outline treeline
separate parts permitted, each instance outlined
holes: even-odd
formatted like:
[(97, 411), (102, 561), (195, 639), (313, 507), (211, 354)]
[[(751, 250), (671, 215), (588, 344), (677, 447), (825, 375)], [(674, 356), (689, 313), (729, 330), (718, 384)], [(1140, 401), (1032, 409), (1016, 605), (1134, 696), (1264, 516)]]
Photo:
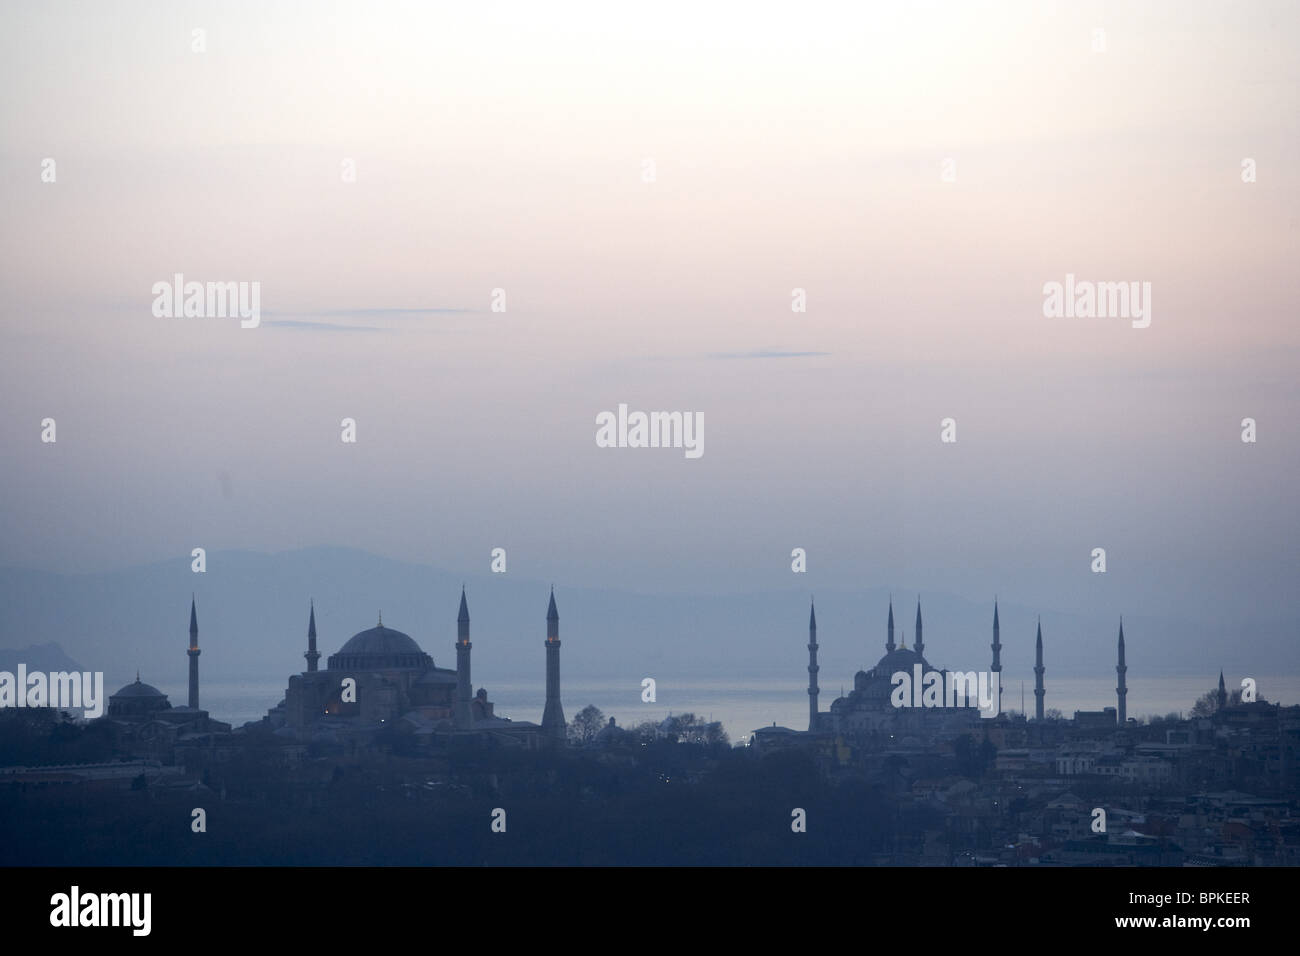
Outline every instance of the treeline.
[(730, 740), (720, 721), (708, 721), (690, 712), (671, 716), (659, 721), (647, 720), (620, 728), (595, 705), (588, 705), (575, 715), (568, 725), (568, 738), (570, 743), (581, 745), (608, 743), (614, 745), (623, 742), (665, 740), (673, 742), (728, 746)]
[[(265, 799), (221, 799), (216, 791), (184, 793), (111, 791), (88, 794), (82, 789), (36, 792), (0, 787), (0, 842), (7, 865), (722, 865), (801, 864), (862, 865), (913, 846), (928, 821), (903, 814), (882, 790), (862, 779), (828, 782), (805, 754), (793, 751), (757, 756), (751, 752), (661, 741), (647, 744), (637, 762), (586, 751), (575, 754), (502, 754), (456, 771), (455, 784), (429, 787), (348, 768), (312, 790), (273, 786)], [(191, 831), (192, 809), (206, 810), (206, 833)], [(806, 832), (791, 827), (798, 809)], [(492, 829), (499, 810), (503, 832)]]

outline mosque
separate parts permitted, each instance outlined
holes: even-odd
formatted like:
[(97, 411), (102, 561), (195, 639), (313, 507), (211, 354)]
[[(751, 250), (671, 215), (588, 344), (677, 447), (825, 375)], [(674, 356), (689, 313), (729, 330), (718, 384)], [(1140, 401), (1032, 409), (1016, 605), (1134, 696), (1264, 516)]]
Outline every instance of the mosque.
[[(353, 635), (320, 669), (314, 603), (309, 609), (307, 671), (290, 676), (285, 696), (261, 722), (278, 736), (299, 742), (363, 740), (388, 726), (426, 741), (436, 736), (462, 736), (480, 744), (492, 742), (534, 748), (564, 743), (567, 727), (560, 698), (560, 661), (559, 614), (552, 589), (546, 615), (546, 698), (541, 724), (497, 716), (484, 688), (472, 692), (470, 622), (466, 593), (462, 590), (457, 621), (456, 668), (441, 668), (409, 635), (383, 625), (382, 616), (376, 626)], [(192, 598), (188, 647), (189, 679), (187, 706), (173, 707), (165, 694), (138, 678), (111, 695), (102, 721), (112, 730), (114, 751), (172, 762), (178, 745), (203, 745), (216, 736), (231, 734), (231, 725), (213, 719), (199, 707), (199, 647), (196, 605)]]
[[(897, 642), (891, 598), (887, 620), (885, 654), (873, 668), (856, 672), (852, 691), (832, 701), (829, 711), (819, 711), (816, 608), (810, 608), (808, 652), (809, 734), (826, 734), (895, 743), (912, 736), (918, 743), (982, 728), (987, 721), (972, 707), (895, 707), (892, 700), (895, 673), (913, 674), (918, 664), (922, 673), (937, 671), (946, 684), (949, 672), (933, 667), (925, 656), (921, 607), (918, 598), (912, 648), (908, 648), (903, 634)], [(1077, 712), (1076, 717), (1123, 728), (1126, 723), (1126, 674), (1124, 633), (1121, 619), (1118, 641), (1117, 676), (1117, 707), (1095, 712)], [(1039, 623), (1036, 639), (1035, 690), (1035, 719), (1043, 722), (1045, 697), (1042, 631)], [(1002, 669), (999, 613), (996, 598), (993, 616), (990, 673), (1000, 676)], [(787, 739), (800, 732), (776, 726), (755, 730), (756, 740)], [(999, 713), (1004, 713), (999, 700)]]
[(199, 744), (217, 735), (231, 733), (230, 725), (210, 718), (208, 712), (199, 708), (198, 657), (200, 653), (196, 608), (192, 597), (187, 655), (189, 659), (189, 693), (187, 706), (173, 707), (167, 696), (155, 687), (141, 681), (138, 671), (135, 682), (125, 686), (109, 697), (107, 712), (97, 720), (112, 730), (114, 751), (148, 757), (169, 763), (173, 761), (177, 744)]
[[(889, 605), (885, 654), (871, 670), (860, 670), (854, 676), (853, 690), (833, 701), (828, 712), (818, 712), (815, 607), (810, 610), (809, 731), (855, 736), (885, 734), (895, 737), (907, 734), (931, 734), (943, 730), (959, 731), (977, 726), (981, 718), (973, 708), (897, 708), (890, 702), (895, 686), (892, 676), (900, 671), (912, 676), (918, 664), (922, 673), (937, 671), (943, 680), (947, 681), (948, 671), (931, 666), (925, 655), (921, 606), (918, 598), (913, 647), (909, 649), (903, 634), (897, 642), (892, 600)], [(994, 671), (1000, 671), (997, 626), (995, 621)]]
[(409, 634), (384, 626), (381, 615), (376, 626), (353, 635), (320, 669), (314, 606), (309, 609), (307, 671), (290, 677), (284, 699), (268, 712), (266, 720), (278, 735), (303, 741), (336, 739), (370, 733), (388, 726), (426, 740), (435, 735), (474, 736), (480, 743), (489, 740), (533, 748), (563, 742), (567, 731), (560, 698), (559, 656), (560, 648), (558, 611), (552, 589), (546, 616), (546, 700), (541, 724), (498, 717), (484, 687), (472, 692), (470, 619), (466, 594), (462, 588), (457, 624), (456, 668), (439, 667)]

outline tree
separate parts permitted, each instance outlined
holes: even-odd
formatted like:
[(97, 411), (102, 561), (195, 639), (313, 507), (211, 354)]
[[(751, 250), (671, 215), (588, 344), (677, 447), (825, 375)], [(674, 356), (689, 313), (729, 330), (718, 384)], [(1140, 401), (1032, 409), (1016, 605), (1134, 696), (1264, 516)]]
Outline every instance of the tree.
[(977, 752), (978, 763), (981, 774), (986, 772), (996, 764), (997, 748), (986, 735), (980, 745)]
[[(1218, 692), (1216, 688), (1206, 693), (1195, 702), (1190, 713), (1190, 717), (1209, 717), (1218, 711)], [(1240, 704), (1242, 694), (1241, 689), (1228, 692), (1227, 697), (1227, 706), (1233, 706)]]
[(721, 722), (707, 720), (692, 713), (686, 713), (667, 718), (661, 729), (669, 740), (697, 744), (729, 744), (729, 738), (722, 726)]
[(1063, 717), (1062, 711), (1056, 708), (1050, 708), (1045, 711), (1044, 716), (1046, 720), (1061, 720)]
[(606, 719), (602, 711), (593, 705), (589, 704), (575, 715), (568, 727), (568, 735), (570, 742), (578, 744), (587, 744), (593, 741), (598, 733), (606, 726)]
[(959, 735), (953, 742), (953, 750), (956, 761), (958, 773), (969, 778), (980, 778), (994, 765), (997, 752), (995, 745), (986, 737), (977, 745), (970, 733)]
[(719, 721), (714, 721), (705, 724), (705, 738), (707, 743), (714, 745), (730, 746), (729, 736)]
[(655, 740), (657, 736), (658, 724), (652, 720), (645, 720), (633, 725), (629, 725), (626, 729), (629, 735), (635, 739), (638, 743), (645, 744)]

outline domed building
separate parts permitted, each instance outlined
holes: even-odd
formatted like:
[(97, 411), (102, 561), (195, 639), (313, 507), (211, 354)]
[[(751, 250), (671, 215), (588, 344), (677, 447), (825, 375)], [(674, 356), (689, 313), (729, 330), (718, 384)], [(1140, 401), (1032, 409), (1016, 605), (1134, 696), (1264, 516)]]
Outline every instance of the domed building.
[(463, 588), (457, 622), (456, 668), (439, 667), (409, 634), (383, 625), (381, 614), (376, 626), (353, 634), (336, 653), (328, 657), (325, 670), (320, 670), (314, 604), (309, 611), (307, 670), (290, 677), (284, 700), (268, 712), (267, 721), (283, 735), (302, 740), (346, 738), (372, 734), (388, 725), (427, 739), (438, 734), (491, 733), (515, 743), (536, 743), (544, 739), (564, 739), (565, 726), (559, 702), (558, 621), (552, 594), (548, 614), (547, 660), (548, 670), (546, 714), (542, 724), (498, 718), (484, 688), (473, 693), (470, 670), (469, 612)]
[(149, 757), (169, 764), (175, 759), (177, 744), (201, 745), (212, 740), (215, 735), (229, 734), (231, 725), (210, 719), (209, 712), (198, 707), (198, 629), (195, 603), (192, 598), (187, 654), (189, 658), (189, 704), (174, 708), (165, 694), (155, 687), (142, 681), (138, 672), (134, 682), (126, 685), (109, 697), (106, 713), (99, 719), (112, 728), (114, 752), (121, 756)]
[[(284, 701), (270, 713), (273, 723), (287, 727), (294, 736), (310, 737), (315, 726), (325, 718), (355, 719), (349, 722), (377, 727), (413, 712), (434, 721), (451, 719), (454, 710), (457, 671), (436, 666), (432, 658), (408, 634), (383, 625), (381, 615), (377, 625), (352, 635), (335, 654), (328, 656), (326, 670), (317, 670), (316, 628), (313, 604), (309, 613), (307, 671), (290, 677)], [(481, 716), (491, 716), (490, 704)], [(347, 726), (336, 722), (338, 730)]]
[[(893, 700), (896, 689), (894, 674), (903, 673), (913, 680), (919, 674), (937, 673), (944, 688), (948, 681), (948, 670), (933, 667), (926, 658), (920, 603), (918, 599), (913, 646), (909, 648), (903, 635), (896, 644), (892, 600), (889, 605), (885, 654), (872, 668), (855, 673), (852, 691), (832, 702), (828, 712), (816, 711), (815, 656), (816, 643), (814, 619), (809, 646), (813, 662), (809, 669), (814, 679), (810, 684), (810, 730), (876, 740), (881, 745), (906, 743), (910, 737), (919, 740), (933, 739), (936, 733), (960, 732), (981, 726), (979, 712), (972, 707), (896, 707)], [(994, 671), (1000, 671), (998, 627), (995, 610), (994, 635)]]
[(156, 688), (141, 681), (138, 672), (135, 682), (127, 685), (109, 697), (107, 716), (114, 718), (135, 718), (148, 717), (171, 708), (168, 698)]
[[(900, 671), (912, 676), (918, 663), (923, 674), (934, 670), (924, 655), (923, 630), (920, 604), (918, 600), (915, 624), (914, 648), (907, 648), (905, 636), (901, 636), (900, 644), (895, 642), (895, 625), (891, 600), (888, 615), (885, 654), (873, 668), (856, 672), (852, 692), (832, 702), (829, 712), (815, 715), (817, 726), (809, 729), (832, 730), (841, 733), (871, 733), (894, 729), (899, 720), (918, 715), (921, 711), (908, 708), (895, 708), (890, 699), (896, 688), (892, 676)], [(934, 712), (927, 712), (927, 718)]]

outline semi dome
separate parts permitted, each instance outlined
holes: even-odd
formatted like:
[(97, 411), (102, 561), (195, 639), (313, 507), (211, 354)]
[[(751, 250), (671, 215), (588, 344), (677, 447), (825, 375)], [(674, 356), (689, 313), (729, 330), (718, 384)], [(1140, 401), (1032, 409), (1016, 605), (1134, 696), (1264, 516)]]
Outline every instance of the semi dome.
[(432, 660), (408, 634), (380, 625), (358, 633), (348, 640), (339, 651), (327, 660), (328, 670), (357, 669), (422, 668), (433, 666)]

